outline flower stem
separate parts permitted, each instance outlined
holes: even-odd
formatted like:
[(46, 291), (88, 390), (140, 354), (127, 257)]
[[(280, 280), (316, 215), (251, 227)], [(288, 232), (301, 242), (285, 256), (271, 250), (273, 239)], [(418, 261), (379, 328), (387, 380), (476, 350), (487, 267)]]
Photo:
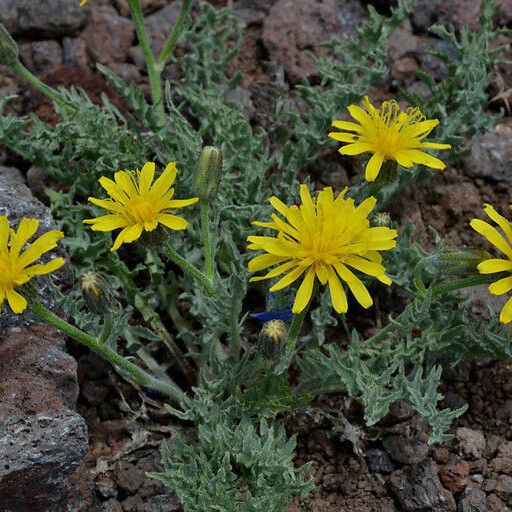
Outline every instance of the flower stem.
[(165, 46), (156, 60), (151, 48), (146, 28), (144, 22), (143, 15), (139, 0), (128, 0), (135, 30), (145, 59), (152, 99), (158, 115), (161, 121), (165, 122), (165, 112), (163, 100), (162, 81), (161, 77), (165, 64), (173, 50), (182, 31), (183, 25), (188, 16), (191, 4), (191, 0), (183, 0), (179, 16), (167, 39)]
[[(479, 275), (436, 286), (431, 287), (432, 296), (439, 295), (465, 288), (488, 283), (495, 279), (495, 276), (485, 275)], [(376, 334), (365, 341), (365, 349), (369, 345), (378, 343), (394, 330), (396, 326), (407, 312), (407, 310), (405, 310)]]
[(295, 348), (301, 328), (303, 324), (304, 319), (309, 309), (309, 303), (303, 310), (303, 311), (298, 314), (294, 314), (291, 325), (289, 330), (287, 342), (287, 348), (293, 352)]
[(96, 339), (69, 324), (55, 315), (38, 301), (32, 300), (29, 306), (31, 310), (43, 320), (49, 324), (55, 327), (70, 337), (86, 346), (99, 356), (121, 370), (124, 376), (142, 387), (150, 388), (159, 391), (179, 403), (185, 396), (183, 392), (178, 386), (163, 382), (152, 376), (136, 365), (116, 352), (106, 345), (101, 343)]
[(170, 247), (167, 247), (163, 252), (163, 254), (180, 267), (186, 273), (190, 275), (198, 281), (205, 289), (210, 296), (214, 295), (213, 287), (211, 283), (204, 274), (186, 260)]
[(212, 284), (213, 272), (213, 251), (210, 234), (209, 223), (210, 225), (209, 210), (209, 205), (208, 201), (204, 199), (200, 199), (201, 230), (205, 255), (205, 278)]
[(159, 56), (157, 61), (157, 65), (163, 70), (166, 62), (173, 50), (179, 37), (181, 34), (183, 25), (188, 15), (190, 8), (191, 4), (191, 0), (182, 0), (181, 10), (178, 18), (172, 30), (162, 51)]
[(40, 81), (37, 77), (33, 74), (22, 64), (18, 60), (11, 66), (18, 75), (29, 83), (36, 89), (48, 97), (52, 101), (57, 104), (64, 107), (67, 106), (70, 108), (74, 108), (69, 106), (59, 92)]
[(128, 0), (132, 18), (139, 43), (145, 59), (151, 93), (153, 104), (161, 121), (164, 122), (165, 112), (163, 102), (161, 74), (161, 70), (159, 66), (156, 62), (152, 51), (144, 22), (143, 15), (140, 5), (139, 0)]

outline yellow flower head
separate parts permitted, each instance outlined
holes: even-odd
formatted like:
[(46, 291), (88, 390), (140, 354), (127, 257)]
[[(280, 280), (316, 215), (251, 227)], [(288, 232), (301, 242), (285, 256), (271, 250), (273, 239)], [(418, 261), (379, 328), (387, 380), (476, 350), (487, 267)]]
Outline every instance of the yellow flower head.
[(82, 7), (89, 1), (87, 0), (82, 0), (80, 3), (80, 7)]
[(35, 275), (47, 274), (56, 270), (64, 264), (64, 258), (56, 258), (44, 264), (33, 264), (45, 253), (56, 247), (59, 240), (65, 235), (60, 231), (54, 230), (47, 232), (36, 240), (22, 253), (21, 250), (38, 229), (39, 223), (37, 219), (22, 218), (16, 232), (10, 227), (7, 217), (0, 215), (0, 310), (6, 298), (13, 313), (20, 314), (27, 308), (27, 300), (14, 289), (26, 283)]
[(89, 196), (89, 201), (95, 205), (105, 209), (112, 213), (92, 219), (87, 219), (82, 222), (92, 225), (91, 230), (104, 232), (122, 228), (111, 249), (115, 251), (124, 243), (131, 243), (140, 237), (143, 231), (153, 231), (160, 224), (174, 230), (185, 230), (189, 224), (185, 219), (173, 214), (174, 210), (196, 203), (198, 198), (178, 200), (172, 199), (175, 191), (172, 187), (178, 171), (174, 162), (169, 163), (161, 175), (153, 182), (155, 171), (155, 162), (147, 162), (140, 171), (119, 171), (114, 174), (114, 181), (103, 176), (98, 180), (110, 197), (109, 199), (97, 199)]
[[(502, 216), (489, 204), (484, 204), (484, 210), (488, 217), (498, 225), (502, 232), (481, 219), (472, 219), (470, 224), (473, 229), (483, 236), (502, 253), (507, 257), (505, 258), (494, 258), (483, 261), (478, 265), (478, 271), (482, 274), (490, 274), (506, 272), (508, 275), (492, 283), (488, 288), (489, 292), (494, 295), (502, 295), (512, 290), (512, 223)], [(505, 324), (512, 321), (512, 297), (510, 297), (502, 309), (500, 316), (500, 321)]]
[(286, 219), (272, 213), (272, 222), (253, 222), (253, 224), (277, 231), (277, 236), (248, 236), (249, 249), (266, 251), (251, 260), (248, 266), (250, 273), (276, 266), (264, 276), (252, 277), (251, 281), (273, 278), (285, 274), (269, 291), (278, 291), (288, 286), (305, 274), (297, 293), (292, 309), (293, 313), (300, 313), (310, 302), (316, 277), (322, 285), (328, 284), (333, 307), (339, 313), (345, 313), (348, 307), (346, 294), (340, 280), (344, 281), (358, 302), (365, 308), (371, 307), (373, 301), (366, 287), (351, 269), (373, 276), (388, 286), (392, 282), (386, 275), (379, 251), (395, 248), (397, 231), (386, 227), (370, 227), (368, 216), (377, 203), (374, 197), (368, 198), (356, 207), (353, 199), (345, 198), (347, 188), (335, 198), (331, 187), (327, 187), (320, 191), (316, 200), (312, 198), (306, 185), (300, 185), (301, 205), (287, 206), (276, 197), (271, 197), (269, 201), (276, 211)]
[(443, 169), (447, 166), (440, 160), (423, 151), (427, 149), (449, 149), (451, 145), (432, 142), (422, 142), (439, 123), (437, 119), (427, 120), (418, 108), (410, 108), (403, 112), (394, 100), (384, 102), (380, 110), (376, 109), (366, 96), (363, 101), (363, 108), (356, 105), (350, 105), (348, 109), (351, 115), (360, 124), (344, 121), (333, 121), (332, 126), (346, 131), (329, 133), (328, 137), (348, 144), (340, 148), (339, 152), (344, 155), (356, 155), (367, 152), (373, 153), (366, 166), (365, 177), (368, 182), (373, 182), (378, 175), (384, 161), (393, 160), (403, 167), (409, 168), (416, 164), (422, 164), (435, 169)]

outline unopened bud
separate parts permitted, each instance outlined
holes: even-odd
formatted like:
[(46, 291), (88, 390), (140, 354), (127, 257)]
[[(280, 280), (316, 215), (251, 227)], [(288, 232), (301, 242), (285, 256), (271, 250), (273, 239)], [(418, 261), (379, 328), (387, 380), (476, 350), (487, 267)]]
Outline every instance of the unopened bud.
[(377, 212), (373, 217), (373, 221), (376, 226), (388, 227), (391, 226), (392, 222), (391, 216), (386, 212)]
[(271, 320), (264, 324), (260, 332), (258, 345), (259, 351), (265, 358), (278, 362), (284, 353), (286, 344), (287, 332), (286, 326), (284, 322), (280, 320)]
[(15, 64), (18, 60), (18, 46), (4, 26), (4, 25), (0, 23), (0, 65), (6, 65), (11, 66)]
[(442, 273), (450, 275), (478, 275), (479, 273), (477, 269), (478, 264), (491, 257), (489, 253), (481, 249), (446, 249), (437, 257), (437, 266)]
[(87, 272), (80, 277), (80, 283), (83, 296), (89, 310), (98, 315), (102, 316), (111, 311), (113, 304), (113, 299), (114, 293), (112, 288), (105, 278), (94, 272)]
[(211, 146), (205, 146), (201, 153), (198, 162), (197, 170), (194, 182), (195, 190), (195, 194), (202, 199), (209, 200), (214, 199), (218, 193), (222, 173), (223, 157), (220, 150)]

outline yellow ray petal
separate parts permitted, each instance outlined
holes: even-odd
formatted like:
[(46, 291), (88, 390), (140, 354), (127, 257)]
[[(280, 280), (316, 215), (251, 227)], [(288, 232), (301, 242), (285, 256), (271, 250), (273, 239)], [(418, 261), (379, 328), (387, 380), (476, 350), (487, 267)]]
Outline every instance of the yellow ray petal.
[(50, 273), (60, 268), (64, 265), (65, 261), (63, 258), (56, 258), (44, 264), (39, 264), (33, 265), (24, 269), (24, 273), (30, 276), (35, 275), (42, 275)]
[(25, 298), (15, 291), (15, 290), (7, 288), (5, 292), (6, 296), (8, 302), (10, 307), (15, 314), (21, 314), (25, 310), (27, 306), (27, 302)]
[(309, 268), (303, 281), (299, 287), (295, 299), (292, 309), (293, 314), (298, 314), (304, 310), (308, 304), (310, 300), (312, 295), (315, 277), (315, 272), (313, 268)]
[(276, 256), (271, 254), (262, 254), (257, 256), (248, 262), (248, 272), (257, 272), (264, 269), (274, 265), (282, 262), (286, 258)]
[(508, 299), (501, 311), (500, 316), (500, 322), (507, 324), (511, 322), (512, 320), (512, 297)]
[(471, 219), (470, 225), (473, 229), (483, 236), (493, 245), (506, 255), (512, 260), (512, 248), (506, 241), (502, 235), (492, 226), (486, 222), (479, 219)]
[(510, 243), (512, 243), (512, 226), (510, 222), (496, 211), (493, 206), (489, 204), (485, 204), (484, 209), (485, 213), (500, 227)]
[(494, 259), (489, 259), (479, 263), (477, 267), (478, 271), (482, 274), (489, 274), (512, 270), (512, 261), (508, 260), (500, 259), (496, 258)]
[(512, 289), (512, 276), (508, 276), (497, 281), (489, 285), (488, 289), (491, 294), (496, 295), (502, 295), (508, 292)]
[(374, 182), (381, 168), (382, 164), (384, 160), (384, 156), (379, 153), (374, 153), (367, 163), (365, 170), (365, 179), (369, 182)]
[(161, 214), (157, 217), (157, 221), (169, 228), (175, 230), (183, 230), (187, 228), (188, 222), (184, 219), (178, 216), (170, 214)]
[(290, 285), (296, 280), (305, 272), (306, 268), (304, 267), (297, 267), (288, 274), (282, 278), (274, 285), (268, 290), (272, 292), (278, 291)]
[(154, 178), (155, 170), (155, 162), (146, 162), (140, 172), (139, 181), (139, 194), (146, 194), (149, 190)]
[(328, 280), (330, 295), (332, 304), (336, 312), (341, 314), (347, 312), (348, 308), (348, 304), (346, 294), (334, 270), (329, 270)]
[(339, 148), (338, 152), (343, 155), (347, 155), (352, 156), (360, 154), (366, 152), (373, 152), (374, 148), (374, 145), (366, 142), (358, 142), (350, 144)]

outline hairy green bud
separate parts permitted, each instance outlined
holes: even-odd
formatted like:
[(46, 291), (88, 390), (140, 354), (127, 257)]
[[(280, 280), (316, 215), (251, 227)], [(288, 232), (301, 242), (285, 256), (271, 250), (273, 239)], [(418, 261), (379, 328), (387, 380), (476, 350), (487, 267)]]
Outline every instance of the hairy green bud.
[(114, 291), (105, 278), (94, 272), (85, 272), (80, 278), (80, 282), (82, 295), (90, 311), (98, 315), (103, 316), (112, 310), (113, 304)]
[(214, 199), (218, 193), (222, 173), (223, 157), (220, 150), (211, 146), (205, 146), (202, 151), (199, 158), (194, 182), (195, 190), (195, 194), (202, 199), (209, 200)]
[(450, 275), (464, 275), (468, 276), (473, 275), (479, 275), (477, 268), (478, 264), (491, 257), (487, 251), (480, 249), (445, 249), (437, 258), (436, 264), (442, 273)]
[(263, 325), (259, 335), (258, 348), (260, 353), (266, 358), (278, 362), (284, 353), (286, 344), (287, 334), (286, 324), (280, 320), (270, 320)]
[(18, 61), (18, 46), (4, 26), (4, 25), (0, 23), (0, 64), (12, 66)]

